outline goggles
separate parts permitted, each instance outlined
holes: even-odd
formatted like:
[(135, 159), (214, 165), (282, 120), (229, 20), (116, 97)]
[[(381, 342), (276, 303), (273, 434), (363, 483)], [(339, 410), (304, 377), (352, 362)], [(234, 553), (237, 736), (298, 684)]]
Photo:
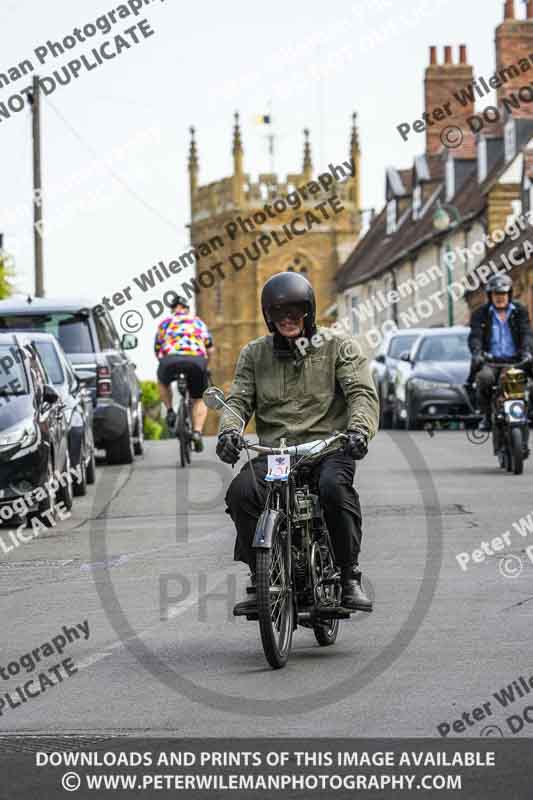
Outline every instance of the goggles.
[(294, 322), (298, 322), (304, 319), (307, 314), (307, 309), (305, 304), (285, 304), (287, 305), (273, 306), (267, 311), (272, 322), (279, 323), (287, 319)]

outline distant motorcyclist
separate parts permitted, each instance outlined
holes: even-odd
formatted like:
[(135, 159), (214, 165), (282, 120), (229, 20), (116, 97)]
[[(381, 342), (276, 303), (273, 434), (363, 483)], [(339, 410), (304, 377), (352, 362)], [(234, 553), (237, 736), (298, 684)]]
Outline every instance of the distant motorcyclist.
[(167, 410), (167, 426), (172, 430), (176, 424), (176, 414), (172, 407), (171, 383), (177, 378), (179, 372), (183, 372), (187, 378), (192, 404), (193, 442), (197, 453), (203, 449), (202, 434), (207, 414), (207, 408), (202, 398), (203, 393), (208, 386), (207, 367), (208, 359), (214, 350), (211, 336), (207, 327), (201, 319), (190, 312), (190, 307), (187, 299), (175, 293), (170, 303), (172, 314), (164, 319), (159, 325), (156, 333), (154, 349), (159, 362), (157, 373), (160, 398)]
[(526, 362), (526, 370), (531, 373), (531, 366), (533, 362), (533, 333), (531, 329), (528, 311), (524, 305), (512, 299), (513, 289), (511, 277), (504, 273), (497, 273), (490, 278), (486, 285), (488, 302), (472, 313), (470, 324), (471, 330), (468, 342), (472, 357), (471, 377), (475, 377), (477, 389), (477, 402), (483, 416), (479, 426), (480, 430), (488, 431), (491, 427), (491, 405), (492, 391), (497, 378), (496, 370), (485, 363), (484, 353), (489, 353), (493, 359)]
[[(343, 606), (370, 612), (373, 605), (362, 588), (359, 561), (362, 532), (362, 518), (358, 495), (353, 485), (356, 460), (366, 456), (368, 442), (376, 433), (378, 421), (378, 399), (365, 356), (361, 356), (354, 341), (347, 334), (327, 335), (331, 331), (315, 326), (316, 306), (313, 288), (302, 275), (292, 272), (275, 274), (264, 285), (261, 297), (263, 315), (270, 334), (254, 340), (241, 350), (227, 404), (247, 423), (255, 412), (256, 428), (260, 443), (266, 446), (278, 446), (280, 438), (285, 438), (287, 445), (325, 438), (337, 430), (346, 431), (349, 436), (345, 451), (337, 451), (323, 457), (315, 467), (318, 489), (337, 564), (341, 570)], [(252, 547), (254, 532), (266, 498), (266, 459), (259, 457), (252, 462), (259, 489), (256, 493), (250, 466), (246, 464), (230, 485), (226, 497), (228, 509), (237, 530), (234, 558), (250, 565), (252, 583), (247, 590), (248, 600), (238, 603), (233, 612), (237, 615), (253, 612), (255, 605), (255, 553)], [(226, 410), (221, 419), (216, 453), (223, 461), (233, 464), (238, 460), (241, 447), (235, 417)], [(312, 343), (303, 356), (294, 343), (302, 336)], [(314, 345), (323, 333), (321, 343)]]

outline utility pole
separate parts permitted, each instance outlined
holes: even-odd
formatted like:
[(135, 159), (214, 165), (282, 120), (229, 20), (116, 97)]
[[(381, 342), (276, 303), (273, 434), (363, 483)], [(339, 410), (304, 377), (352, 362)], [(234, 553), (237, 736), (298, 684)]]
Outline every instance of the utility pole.
[(40, 92), (39, 77), (34, 75), (32, 91), (29, 99), (32, 112), (33, 158), (33, 198), (34, 244), (35, 292), (36, 297), (44, 297), (44, 279), (42, 206), (41, 146), (40, 107)]

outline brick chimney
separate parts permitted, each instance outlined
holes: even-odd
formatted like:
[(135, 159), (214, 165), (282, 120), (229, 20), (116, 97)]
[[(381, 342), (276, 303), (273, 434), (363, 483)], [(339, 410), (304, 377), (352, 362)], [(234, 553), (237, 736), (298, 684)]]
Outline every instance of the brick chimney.
[[(514, 0), (505, 0), (503, 21), (496, 29), (495, 35), (496, 63), (497, 74), (504, 70), (503, 76), (506, 80), (497, 90), (498, 105), (501, 106), (503, 99), (515, 97), (516, 104), (520, 88), (529, 85), (528, 73), (522, 72), (518, 63), (522, 58), (529, 62), (529, 57), (533, 52), (533, 0), (527, 0), (526, 17), (521, 19), (516, 18)], [(527, 102), (529, 92), (525, 91), (524, 98), (520, 98), (520, 108), (512, 108), (513, 115), (520, 117), (533, 117), (533, 102)]]
[[(453, 147), (454, 155), (461, 157), (475, 157), (475, 139), (465, 120), (474, 114), (474, 102), (467, 101), (467, 105), (463, 106), (454, 98), (454, 93), (473, 81), (473, 68), (467, 62), (466, 45), (459, 45), (458, 62), (454, 64), (452, 46), (444, 46), (444, 63), (438, 64), (437, 49), (434, 45), (430, 47), (429, 65), (425, 72), (425, 111), (434, 123), (426, 127), (426, 153), (431, 157), (445, 149), (441, 136), (442, 132), (449, 128), (449, 139), (444, 133), (444, 139), (450, 140), (450, 147), (460, 135), (453, 129), (460, 128), (463, 138), (461, 146), (457, 148)], [(449, 103), (452, 115), (445, 112), (442, 120), (435, 120), (434, 112), (439, 108), (443, 108), (445, 103)]]

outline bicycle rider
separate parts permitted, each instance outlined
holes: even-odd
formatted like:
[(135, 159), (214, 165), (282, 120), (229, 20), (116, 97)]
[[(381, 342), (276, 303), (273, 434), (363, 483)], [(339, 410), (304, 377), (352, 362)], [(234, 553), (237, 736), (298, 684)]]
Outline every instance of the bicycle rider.
[(171, 315), (162, 320), (157, 329), (154, 348), (156, 357), (160, 360), (157, 371), (158, 385), (160, 398), (167, 410), (166, 421), (170, 430), (175, 430), (176, 415), (172, 406), (172, 395), (170, 386), (181, 371), (186, 375), (192, 402), (193, 443), (196, 452), (201, 452), (203, 448), (202, 434), (207, 414), (207, 408), (202, 398), (203, 393), (208, 385), (207, 367), (208, 360), (214, 351), (212, 339), (206, 324), (198, 317), (191, 313), (188, 299), (175, 293), (170, 302)]

